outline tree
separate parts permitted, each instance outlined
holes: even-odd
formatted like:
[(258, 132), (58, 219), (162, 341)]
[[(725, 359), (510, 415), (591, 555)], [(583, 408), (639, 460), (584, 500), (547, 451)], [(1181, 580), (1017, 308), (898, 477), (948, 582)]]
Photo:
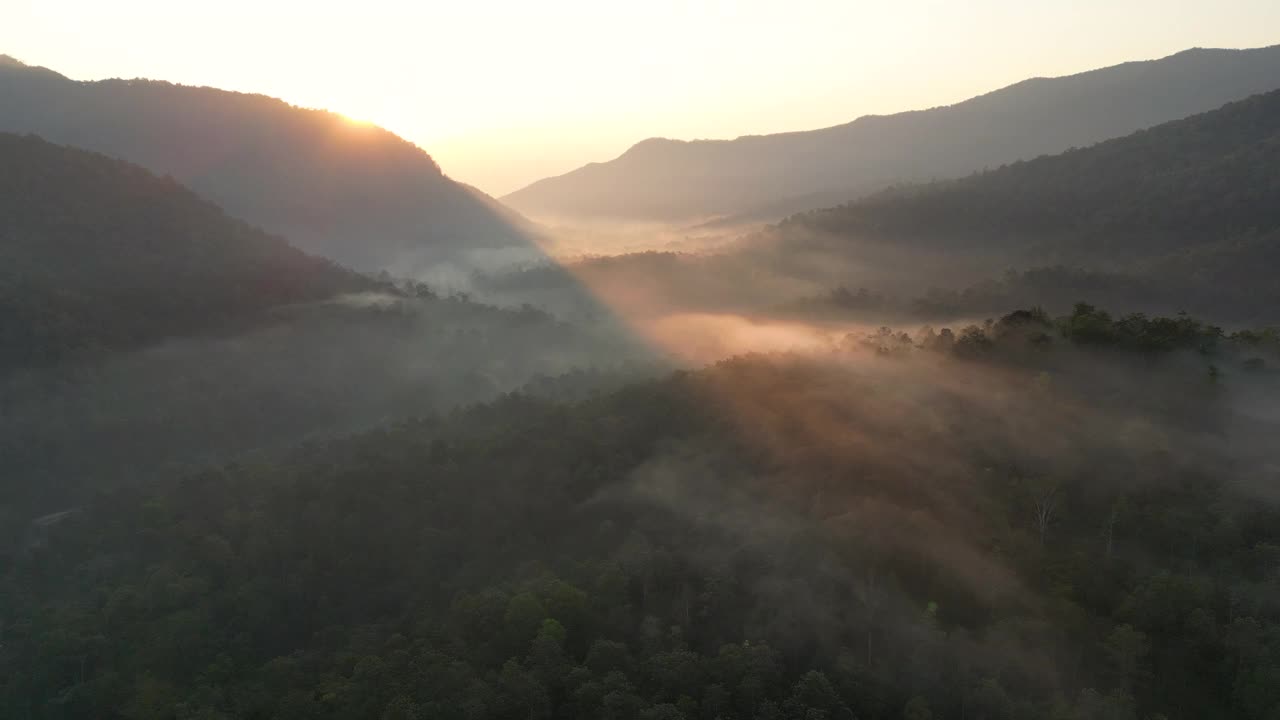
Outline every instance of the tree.
[(1104, 557), (1108, 562), (1112, 559), (1115, 533), (1115, 529), (1120, 518), (1124, 513), (1127, 507), (1127, 499), (1123, 496), (1121, 496), (1113, 502), (1104, 527), (1105, 549)]
[(527, 647), (542, 625), (543, 621), (547, 616), (545, 609), (537, 597), (532, 592), (522, 592), (513, 596), (508, 603), (503, 617), (504, 631), (508, 647), (520, 652)]
[(503, 694), (504, 716), (519, 720), (542, 720), (550, 717), (552, 712), (551, 701), (546, 688), (520, 663), (512, 658), (503, 665), (498, 684)]
[(669, 703), (661, 703), (641, 710), (639, 714), (639, 720), (687, 720), (685, 716), (676, 705)]
[(1045, 544), (1048, 531), (1055, 520), (1061, 498), (1059, 481), (1048, 478), (1034, 478), (1027, 481), (1031, 499), (1034, 525), (1036, 529), (1041, 547)]
[(910, 699), (906, 704), (903, 714), (903, 720), (932, 720), (933, 715), (929, 707), (928, 701), (918, 695)]
[(566, 632), (557, 620), (547, 619), (543, 623), (532, 643), (527, 662), (530, 670), (544, 686), (551, 688), (559, 685), (571, 666), (570, 660), (565, 653), (564, 647)]
[(404, 696), (396, 696), (387, 706), (382, 715), (382, 720), (419, 720), (420, 716), (418, 707), (411, 698)]
[(808, 671), (796, 682), (786, 703), (786, 710), (789, 717), (798, 718), (824, 718), (834, 720), (851, 715), (825, 674), (819, 671)]
[(865, 647), (866, 663), (870, 666), (873, 661), (872, 642), (878, 616), (880, 609), (886, 598), (886, 594), (881, 586), (881, 580), (878, 569), (868, 564), (864, 569), (855, 588), (855, 593), (865, 610)]
[(1132, 691), (1135, 680), (1139, 677), (1143, 660), (1151, 648), (1146, 635), (1129, 624), (1123, 624), (1115, 628), (1108, 636), (1104, 644), (1104, 649), (1125, 689)]

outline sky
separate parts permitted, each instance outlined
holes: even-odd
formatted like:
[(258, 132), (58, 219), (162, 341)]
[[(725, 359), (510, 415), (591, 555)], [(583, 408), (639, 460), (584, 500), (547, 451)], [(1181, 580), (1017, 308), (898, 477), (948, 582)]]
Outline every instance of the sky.
[(868, 115), (946, 105), (1033, 76), (1063, 75), (1132, 60), (1157, 58), (1191, 47), (1256, 47), (1280, 43), (1280, 0), (772, 0), (634, 0), (416, 0), (222, 0), (198, 3), (169, 0), (0, 0), (0, 52), (80, 80), (143, 77), (277, 96), (297, 105), (324, 108), (386, 127), (430, 151), (448, 174), (498, 196), (589, 162), (609, 160), (644, 137), (719, 138), (830, 126)]

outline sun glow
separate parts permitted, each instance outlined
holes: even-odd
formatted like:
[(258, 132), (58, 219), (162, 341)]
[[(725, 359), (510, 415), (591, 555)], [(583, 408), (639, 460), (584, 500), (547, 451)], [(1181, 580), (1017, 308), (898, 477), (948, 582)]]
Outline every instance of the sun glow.
[(354, 117), (350, 115), (342, 113), (336, 113), (343, 121), (352, 126), (357, 127), (367, 127), (372, 126), (376, 123), (372, 120), (366, 119), (359, 117)]
[[(1280, 5), (1273, 0), (1164, 3), (1153, 0), (1034, 3), (994, 0), (973, 5), (932, 0), (891, 4), (824, 0), (778, 3), (765, 0), (654, 0), (648, 3), (604, 3), (585, 0), (521, 3), (510, 0), (464, 3), (369, 0), (354, 14), (349, 3), (225, 0), (213, 12), (201, 5), (149, 0), (12, 0), (0, 3), (0, 52), (81, 79), (146, 77), (267, 94), (304, 107), (329, 108), (377, 123), (436, 154), (449, 174), (497, 196), (592, 161), (608, 160), (644, 137), (727, 137), (836, 125), (868, 113), (889, 113), (953, 102), (1032, 76), (1066, 74), (1135, 59), (1159, 57), (1194, 46), (1252, 47), (1274, 43)], [(236, 53), (226, 52), (227, 38), (235, 38)]]

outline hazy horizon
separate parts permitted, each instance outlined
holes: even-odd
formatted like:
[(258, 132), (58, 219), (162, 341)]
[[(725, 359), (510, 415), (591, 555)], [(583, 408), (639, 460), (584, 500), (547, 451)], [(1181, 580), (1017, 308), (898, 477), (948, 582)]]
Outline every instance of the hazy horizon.
[(399, 2), (375, 2), (353, 17), (348, 6), (316, 6), (287, 2), (265, 7), (236, 0), (214, 17), (148, 0), (100, 6), (78, 0), (26, 1), (0, 12), (0, 52), (81, 80), (140, 77), (270, 95), (300, 106), (323, 108), (388, 128), (430, 152), (450, 176), (498, 196), (591, 162), (610, 160), (644, 138), (717, 139), (828, 127), (870, 114), (886, 114), (950, 104), (1032, 77), (1068, 75), (1124, 62), (1159, 58), (1194, 47), (1248, 48), (1276, 44), (1280, 6), (1262, 0), (1168, 5), (1154, 2), (1028, 7), (1006, 0), (991, 0), (975, 8), (928, 2), (875, 9), (820, 0), (784, 8), (762, 3), (714, 3), (690, 7), (667, 1), (637, 10), (566, 1), (532, 9), (504, 1), (464, 7), (422, 8)]

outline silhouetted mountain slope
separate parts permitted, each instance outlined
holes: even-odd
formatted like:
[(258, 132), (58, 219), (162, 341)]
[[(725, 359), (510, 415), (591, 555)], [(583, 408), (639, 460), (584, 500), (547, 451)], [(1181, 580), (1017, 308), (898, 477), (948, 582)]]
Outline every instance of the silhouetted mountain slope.
[(477, 248), (517, 248), (531, 251), (525, 221), (509, 211), (496, 212), (491, 198), (447, 178), (425, 151), (381, 128), (352, 122), (333, 113), (294, 107), (274, 98), (145, 80), (73, 81), (47, 69), (24, 66), (12, 60), (0, 65), (0, 130), (36, 133), (53, 141), (90, 149), (135, 162), (161, 174), (170, 174), (240, 218), (288, 237), (298, 246), (361, 269), (391, 269), (413, 274), (442, 259), (456, 259)]
[(48, 363), (89, 349), (133, 347), (168, 336), (198, 332), (248, 318), (275, 306), (319, 299), (372, 286), (372, 282), (322, 259), (310, 257), (287, 243), (228, 216), (170, 178), (160, 178), (135, 165), (90, 152), (55, 145), (35, 137), (0, 133), (0, 268), (0, 368)]
[(952, 106), (885, 116), (867, 116), (844, 125), (813, 131), (743, 137), (730, 141), (649, 139), (609, 162), (592, 164), (561, 176), (539, 181), (502, 199), (511, 206), (534, 217), (613, 217), (625, 219), (682, 220), (724, 215), (753, 217), (769, 211), (775, 217), (845, 200), (895, 184), (960, 176), (988, 167), (1098, 142), (1160, 123), (1216, 108), (1228, 102), (1280, 87), (1280, 46), (1250, 50), (1190, 50), (1159, 60), (1129, 63), (1066, 77), (1031, 79)]
[(801, 230), (859, 239), (874, 239), (962, 251), (1003, 249), (1022, 256), (1060, 256), (1080, 260), (1152, 260), (1167, 253), (1193, 248), (1202, 250), (1224, 240), (1261, 235), (1280, 230), (1280, 90), (1229, 104), (1223, 108), (1086, 148), (1015, 164), (962, 179), (890, 191), (836, 208), (795, 216), (778, 226), (783, 235)]

